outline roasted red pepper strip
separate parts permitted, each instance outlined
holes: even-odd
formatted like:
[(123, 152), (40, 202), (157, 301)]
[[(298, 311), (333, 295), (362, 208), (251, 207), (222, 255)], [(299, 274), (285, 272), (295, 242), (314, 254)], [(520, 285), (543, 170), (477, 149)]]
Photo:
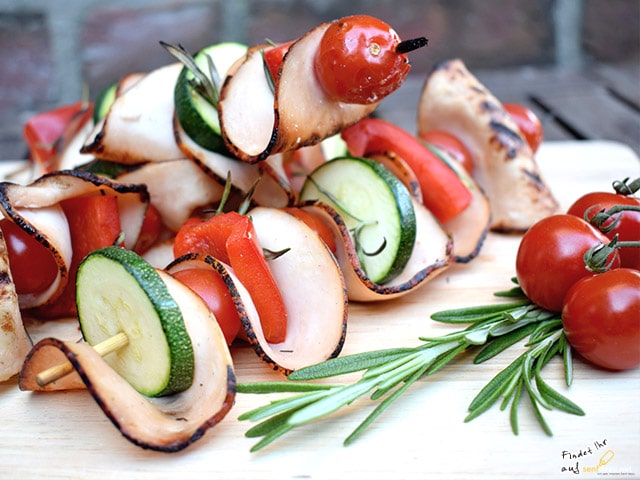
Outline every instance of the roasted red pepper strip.
[(272, 78), (276, 83), (279, 71), (285, 55), (288, 51), (293, 41), (277, 44), (270, 48), (267, 48), (263, 51), (264, 61), (268, 68)]
[(62, 106), (52, 110), (40, 113), (30, 118), (23, 129), (23, 135), (29, 148), (31, 161), (40, 165), (44, 172), (53, 170), (53, 161), (63, 145), (67, 143), (80, 129), (84, 124), (92, 118), (94, 107), (92, 103), (82, 101), (72, 104)]
[(75, 299), (75, 282), (78, 266), (87, 254), (96, 249), (106, 247), (114, 244), (121, 233), (121, 226), (117, 198), (113, 196), (89, 196), (72, 198), (61, 201), (61, 205), (66, 215), (70, 231), (72, 247), (72, 259), (69, 274), (69, 280), (60, 296), (52, 303), (38, 309), (38, 314), (44, 317), (55, 318), (66, 316), (73, 316), (77, 314)]
[(377, 152), (393, 152), (403, 159), (415, 173), (420, 183), (424, 204), (440, 222), (445, 223), (460, 213), (471, 203), (472, 193), (451, 168), (442, 161), (419, 140), (414, 135), (391, 123), (380, 119), (368, 117), (342, 131), (342, 137), (345, 141), (351, 154), (358, 157)]
[(187, 253), (196, 252), (208, 254), (230, 265), (238, 279), (250, 294), (258, 312), (265, 337), (269, 343), (282, 343), (286, 336), (287, 314), (283, 298), (269, 268), (250, 218), (235, 212), (229, 212), (216, 215), (205, 221), (193, 220), (187, 221), (177, 234), (174, 243), (174, 254), (176, 258)]
[(144, 254), (157, 240), (163, 228), (163, 224), (161, 215), (157, 208), (153, 204), (149, 204), (142, 224), (139, 236), (133, 249), (137, 254)]

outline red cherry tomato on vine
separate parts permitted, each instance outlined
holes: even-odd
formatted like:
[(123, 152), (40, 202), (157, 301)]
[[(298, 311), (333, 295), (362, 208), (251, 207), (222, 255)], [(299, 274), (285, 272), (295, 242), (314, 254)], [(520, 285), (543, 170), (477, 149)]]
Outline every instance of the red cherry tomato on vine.
[(43, 292), (53, 282), (57, 275), (58, 267), (51, 252), (12, 221), (7, 218), (0, 220), (0, 229), (7, 245), (11, 273), (17, 293), (22, 294)]
[(241, 323), (239, 315), (229, 290), (224, 281), (217, 272), (212, 269), (190, 268), (173, 273), (173, 277), (180, 281), (200, 296), (205, 302), (214, 315), (219, 325), (223, 332), (227, 344), (230, 345), (236, 337), (241, 327)]
[(376, 18), (365, 15), (353, 15), (334, 21), (328, 28), (322, 37), (319, 48), (314, 59), (314, 69), (319, 82), (327, 94), (333, 99), (347, 103), (368, 104), (378, 101), (398, 88), (408, 74), (410, 67), (406, 53), (396, 52), (400, 39), (398, 34), (386, 23)]
[(625, 370), (640, 366), (640, 271), (621, 268), (608, 271), (592, 277), (584, 278), (573, 285), (567, 294), (562, 312), (563, 325), (567, 339), (573, 348), (585, 358), (596, 365), (613, 370)]
[(455, 136), (447, 132), (439, 130), (433, 130), (431, 131), (420, 134), (420, 138), (426, 142), (447, 152), (457, 161), (462, 165), (469, 174), (473, 174), (473, 163), (471, 154), (465, 145)]
[[(606, 236), (576, 216), (565, 214), (560, 214), (544, 218), (532, 226), (524, 235), (520, 243), (516, 259), (516, 275), (521, 288), (530, 300), (542, 308), (556, 312), (561, 312), (566, 293), (580, 278), (592, 276), (593, 272), (586, 268), (583, 257), (587, 250), (601, 243), (610, 243)], [(621, 262), (615, 251), (609, 259), (613, 261), (612, 268), (618, 268)]]
[(543, 140), (543, 130), (541, 122), (538, 116), (533, 111), (521, 104), (509, 103), (502, 105), (518, 126), (530, 147), (535, 154)]
[[(590, 192), (577, 199), (569, 208), (567, 213), (583, 218), (586, 213), (589, 220), (602, 210), (608, 210), (617, 205), (640, 206), (640, 199), (611, 192)], [(624, 211), (613, 216), (620, 219), (612, 230), (603, 233), (612, 240), (618, 234), (618, 241), (640, 241), (640, 211)], [(640, 270), (640, 248), (634, 247), (625, 247), (618, 250), (621, 261), (621, 266)], [(602, 223), (602, 227), (606, 228), (612, 225), (615, 220), (612, 218)]]

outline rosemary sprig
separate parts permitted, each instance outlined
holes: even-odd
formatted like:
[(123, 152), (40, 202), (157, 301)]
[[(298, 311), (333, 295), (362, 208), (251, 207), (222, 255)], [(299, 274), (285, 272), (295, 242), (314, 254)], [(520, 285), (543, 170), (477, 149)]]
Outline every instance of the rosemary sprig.
[[(540, 408), (549, 410), (554, 408), (576, 415), (585, 415), (582, 410), (543, 380), (541, 370), (556, 354), (563, 358), (566, 385), (571, 385), (572, 375), (571, 351), (563, 332), (561, 320), (557, 316), (536, 306), (526, 299), (518, 287), (495, 295), (513, 299), (501, 304), (443, 311), (432, 315), (433, 320), (453, 324), (469, 323), (467, 327), (439, 337), (420, 337), (422, 344), (415, 347), (376, 350), (331, 359), (293, 372), (287, 378), (293, 381), (241, 383), (236, 386), (239, 393), (296, 393), (291, 396), (279, 399), (240, 415), (238, 419), (260, 422), (246, 432), (246, 437), (261, 438), (250, 451), (259, 450), (294, 428), (325, 417), (365, 396), (379, 403), (345, 440), (345, 446), (351, 443), (418, 379), (433, 374), (464, 352), (479, 348), (473, 363), (485, 362), (527, 337), (523, 353), (491, 380), (487, 384), (470, 404), (466, 421), (470, 421), (485, 412), (502, 397), (502, 411), (510, 405), (510, 421), (514, 434), (518, 434), (517, 408), (523, 392), (527, 392), (540, 425), (547, 434), (552, 434)], [(356, 372), (363, 372), (360, 379), (352, 383), (328, 385), (311, 381), (339, 376)]]
[(185, 66), (194, 77), (188, 80), (191, 87), (194, 91), (198, 93), (201, 97), (215, 108), (217, 108), (219, 97), (219, 91), (221, 83), (221, 78), (217, 70), (213, 61), (209, 55), (206, 55), (207, 65), (207, 72), (204, 72), (197, 64), (193, 56), (181, 45), (176, 46), (160, 41), (160, 43), (165, 49)]

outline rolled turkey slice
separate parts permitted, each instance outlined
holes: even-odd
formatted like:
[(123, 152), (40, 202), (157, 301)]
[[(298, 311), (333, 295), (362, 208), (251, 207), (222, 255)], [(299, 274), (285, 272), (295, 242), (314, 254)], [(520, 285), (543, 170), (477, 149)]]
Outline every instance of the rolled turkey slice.
[(474, 164), (474, 177), (489, 199), (492, 213), (491, 229), (497, 231), (524, 231), (539, 219), (558, 212), (560, 206), (542, 177), (532, 151), (518, 127), (497, 98), (469, 71), (460, 59), (452, 59), (438, 64), (425, 82), (418, 105), (418, 130), (420, 134), (433, 130), (444, 130), (458, 137), (469, 148)]
[(275, 95), (265, 74), (261, 49), (270, 48), (266, 45), (253, 47), (248, 53), (247, 57), (234, 74), (227, 77), (220, 91), (219, 111), (222, 134), (229, 151), (243, 161), (254, 163), (265, 159), (272, 154), (290, 151), (304, 146), (316, 144), (373, 112), (379, 102), (364, 105), (339, 102), (328, 97), (317, 80), (314, 68), (314, 58), (322, 38), (330, 23), (322, 23), (295, 41), (290, 47), (284, 58), (279, 75), (275, 82)]
[(30, 343), (23, 325), (22, 317), (19, 307), (18, 296), (11, 276), (7, 246), (0, 228), (0, 383), (14, 376), (20, 371), (25, 358), (31, 347)]
[[(85, 119), (83, 124), (78, 126), (76, 133), (64, 147), (54, 161), (49, 171), (75, 169), (93, 160), (94, 156), (91, 154), (81, 152), (84, 144), (96, 127), (91, 115)], [(124, 92), (144, 77), (144, 74), (137, 73), (125, 75), (118, 83), (116, 89), (115, 97), (121, 96)], [(37, 173), (32, 180), (47, 172), (43, 171)]]
[(45, 291), (31, 294), (23, 294), (19, 296), (20, 307), (25, 309), (41, 306), (55, 299), (62, 291), (68, 280), (68, 274), (72, 256), (72, 248), (68, 222), (60, 204), (62, 200), (79, 196), (96, 195), (113, 195), (117, 197), (125, 246), (132, 248), (135, 244), (140, 231), (149, 200), (149, 195), (144, 185), (116, 183), (108, 179), (84, 171), (67, 171), (53, 172), (44, 175), (27, 185), (4, 182), (0, 182), (0, 211), (50, 251), (58, 266), (58, 273), (54, 281)]
[(313, 201), (302, 204), (302, 208), (311, 209), (325, 221), (333, 230), (337, 246), (336, 257), (344, 275), (349, 300), (367, 302), (387, 300), (404, 295), (423, 285), (450, 267), (453, 248), (453, 240), (432, 215), (421, 203), (412, 199), (416, 217), (416, 239), (412, 253), (403, 271), (388, 283), (380, 284), (371, 281), (360, 265), (355, 247), (348, 229), (339, 213), (323, 202)]
[(95, 127), (81, 148), (82, 153), (91, 154), (99, 158), (125, 164), (135, 164), (151, 161), (160, 161), (184, 158), (174, 139), (173, 127), (174, 105), (174, 87), (182, 67), (182, 63), (174, 63), (159, 68), (148, 73), (139, 79), (117, 96), (108, 113)]
[(274, 370), (287, 374), (296, 369), (335, 357), (341, 352), (345, 338), (348, 312), (346, 292), (342, 273), (335, 259), (317, 234), (303, 222), (284, 210), (258, 206), (248, 213), (252, 220), (261, 245), (271, 251), (289, 250), (277, 258), (268, 261), (269, 267), (280, 290), (287, 313), (287, 333), (284, 343), (273, 344), (266, 341), (261, 325), (259, 315), (247, 290), (235, 276), (232, 268), (212, 257), (195, 254), (179, 258), (167, 267), (168, 272), (189, 268), (215, 268), (225, 281), (238, 310), (246, 338), (260, 359)]
[[(232, 407), (235, 397), (235, 376), (231, 356), (219, 326), (206, 305), (195, 293), (163, 271), (158, 272), (181, 311), (184, 323), (193, 345), (195, 366), (193, 383), (187, 390), (170, 396), (151, 398), (141, 395), (125, 380), (89, 345), (83, 342), (72, 342), (51, 338), (46, 338), (37, 343), (30, 352), (21, 371), (19, 382), (20, 389), (27, 391), (50, 391), (86, 388), (104, 413), (125, 438), (141, 448), (165, 452), (178, 452), (203, 437), (207, 430), (219, 423)], [(44, 387), (39, 386), (36, 380), (37, 373), (68, 360), (74, 368), (74, 372)]]
[(286, 340), (279, 344), (270, 344), (266, 342), (259, 323), (252, 323), (249, 330), (245, 327), (249, 336), (252, 329), (254, 339), (253, 346), (263, 351), (262, 358), (268, 363), (275, 362), (284, 373), (337, 356), (342, 349), (346, 334), (348, 311), (348, 301), (345, 282), (340, 267), (335, 258), (317, 233), (295, 216), (281, 209), (258, 207), (248, 212), (262, 247), (270, 251), (277, 252), (288, 249), (286, 253), (269, 262), (269, 267), (281, 292), (288, 315)]
[(144, 184), (149, 192), (151, 203), (159, 210), (164, 224), (173, 232), (177, 232), (182, 225), (189, 217), (196, 208), (210, 206), (220, 201), (224, 189), (222, 185), (209, 176), (191, 160), (185, 159), (172, 160), (161, 162), (149, 162), (134, 170), (125, 173), (117, 177), (118, 182), (123, 183)]
[(285, 174), (282, 169), (282, 160), (278, 155), (271, 156), (258, 164), (249, 164), (219, 153), (208, 150), (200, 146), (188, 136), (176, 119), (174, 125), (178, 144), (185, 156), (194, 162), (221, 185), (225, 184), (229, 173), (232, 185), (244, 194), (248, 193), (258, 179), (252, 198), (259, 205), (278, 207), (286, 206), (292, 202), (294, 195)]

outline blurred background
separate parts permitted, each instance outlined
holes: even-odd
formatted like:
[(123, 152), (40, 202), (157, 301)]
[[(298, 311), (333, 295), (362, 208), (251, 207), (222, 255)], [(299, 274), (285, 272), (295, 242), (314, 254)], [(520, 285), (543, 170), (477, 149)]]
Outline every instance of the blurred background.
[[(353, 13), (366, 13), (381, 18), (394, 27), (402, 38), (425, 36), (429, 37), (429, 46), (411, 55), (413, 79), (419, 87), (435, 62), (456, 56), (506, 96), (522, 94), (513, 82), (536, 81), (535, 74), (544, 73), (549, 85), (553, 84), (553, 71), (578, 75), (592, 71), (626, 71), (640, 86), (640, 0), (348, 0), (109, 0), (0, 0), (0, 159), (22, 158), (25, 154), (21, 131), (25, 121), (34, 113), (81, 99), (86, 87), (92, 100), (105, 87), (127, 73), (147, 71), (174, 60), (159, 44), (159, 40), (182, 45), (190, 52), (223, 40), (234, 40), (250, 44), (263, 42), (267, 38), (277, 42), (296, 38), (319, 23)], [(626, 104), (637, 113), (640, 91), (627, 88)], [(494, 72), (516, 73), (510, 77), (497, 77)]]

